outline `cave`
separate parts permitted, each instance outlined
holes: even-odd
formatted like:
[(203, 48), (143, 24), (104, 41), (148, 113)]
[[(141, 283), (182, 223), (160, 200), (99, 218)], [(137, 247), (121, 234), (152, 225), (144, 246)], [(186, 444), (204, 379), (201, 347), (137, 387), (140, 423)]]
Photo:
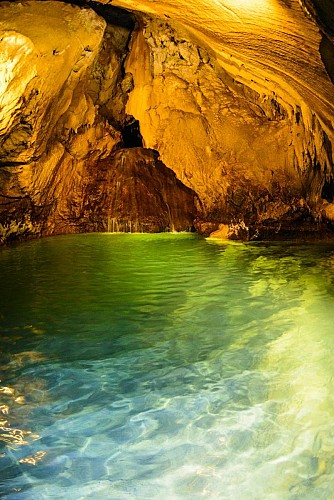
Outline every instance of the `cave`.
[(334, 113), (334, 17), (332, 0), (191, 0), (187, 2), (156, 0), (0, 0), (0, 497), (8, 500), (39, 499), (196, 499), (223, 500), (332, 498), (334, 481), (333, 394), (334, 173), (333, 169)]
[[(330, 10), (326, 2), (287, 2), (260, 0), (252, 6), (241, 0), (234, 6), (227, 0), (220, 6), (211, 4), (209, 13), (189, 5), (183, 14), (164, 4), (156, 4), (155, 10), (144, 3), (135, 7), (130, 0), (119, 0), (112, 4), (93, 1), (82, 2), (36, 1), (29, 3), (1, 2), (1, 42), (0, 179), (0, 243), (53, 235), (105, 230), (116, 212), (126, 212), (132, 227), (145, 227), (148, 233), (167, 226), (165, 218), (158, 224), (138, 224), (138, 210), (133, 215), (118, 196), (119, 207), (109, 200), (115, 196), (110, 190), (107, 196), (106, 164), (111, 165), (118, 149), (128, 149), (139, 148), (158, 152), (157, 160), (175, 174), (175, 190), (167, 205), (178, 205), (178, 226), (182, 231), (190, 227), (204, 235), (224, 233), (235, 239), (258, 239), (315, 237), (319, 239), (331, 237), (333, 201), (327, 180), (333, 173), (333, 37)], [(305, 206), (308, 211), (308, 221), (315, 220), (315, 225), (295, 223), (300, 206), (300, 219), (305, 219)], [(149, 203), (142, 192), (133, 194), (144, 207)], [(192, 191), (192, 197), (177, 196), (177, 189)], [(247, 232), (235, 229), (245, 225)], [(105, 193), (94, 197), (92, 191)], [(278, 227), (290, 227), (281, 233)], [(282, 22), (289, 28), (282, 31)], [(176, 226), (172, 220), (167, 227)]]

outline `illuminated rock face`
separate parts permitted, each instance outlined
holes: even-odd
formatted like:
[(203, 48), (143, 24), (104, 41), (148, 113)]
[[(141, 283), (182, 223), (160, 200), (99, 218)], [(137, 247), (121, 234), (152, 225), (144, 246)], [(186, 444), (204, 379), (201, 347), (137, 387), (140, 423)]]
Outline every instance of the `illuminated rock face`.
[[(176, 2), (117, 0), (117, 6), (133, 9), (137, 20), (135, 29), (130, 16), (98, 3), (91, 4), (97, 12), (58, 2), (4, 3), (0, 6), (0, 237), (2, 242), (17, 237), (97, 230), (138, 228), (142, 230), (186, 229), (194, 223), (199, 232), (209, 233), (223, 227), (222, 234), (232, 237), (285, 237), (293, 234), (327, 229), (334, 219), (333, 142), (333, 49), (331, 35), (325, 26), (323, 35), (296, 0), (223, 0), (219, 2), (201, 0), (181, 6)], [(145, 189), (153, 201), (150, 214), (146, 210)], [(308, 0), (304, 6), (309, 13), (315, 5)], [(162, 164), (155, 154), (141, 147), (158, 150)]]
[[(298, 2), (260, 1), (223, 1), (218, 4), (206, 1), (189, 3), (181, 10), (176, 11), (176, 5), (145, 1), (135, 4), (128, 0), (118, 0), (118, 5), (133, 7), (150, 13), (132, 41), (132, 52), (126, 62), (127, 71), (133, 73), (134, 85), (126, 109), (139, 120), (145, 145), (159, 150), (162, 160), (173, 168), (181, 180), (197, 192), (202, 202), (203, 210), (197, 224), (198, 230), (216, 229), (218, 222), (233, 226), (250, 227), (249, 236), (285, 237), (299, 231), (308, 233), (325, 228), (318, 221), (332, 218), (333, 187), (332, 183), (333, 159), (332, 151), (333, 133), (333, 85), (325, 67), (319, 48), (323, 40), (316, 25), (306, 17)], [(144, 63), (140, 68), (137, 63), (139, 54), (144, 54)], [(158, 19), (152, 17), (152, 11), (165, 17)], [(176, 24), (166, 17), (176, 19), (184, 26)]]
[[(99, 85), (99, 56), (106, 26), (106, 22), (89, 9), (80, 9), (50, 2), (37, 2), (27, 7), (20, 4), (12, 4), (1, 7), (1, 48), (0, 53), (3, 58), (1, 81), (3, 105), (0, 116), (1, 210), (2, 240), (23, 235), (59, 232), (53, 220), (68, 218), (67, 197), (71, 194), (80, 199), (81, 176), (86, 163), (107, 155), (120, 140), (120, 134), (97, 113), (96, 105), (97, 95), (103, 92), (103, 84)], [(75, 230), (69, 222), (67, 233)], [(114, 77), (108, 74), (104, 85)]]
[[(4, 71), (0, 82), (2, 99), (0, 134), (0, 234), (1, 241), (30, 236), (89, 231), (103, 231), (116, 229), (141, 231), (184, 230), (191, 228), (196, 215), (195, 194), (178, 180), (173, 172), (159, 161), (156, 153), (132, 146), (140, 146), (142, 141), (139, 131), (135, 137), (136, 121), (124, 113), (128, 93), (133, 87), (132, 76), (123, 74), (123, 61), (131, 28), (131, 19), (128, 14), (119, 26), (107, 26), (106, 21), (91, 10), (53, 2), (37, 2), (25, 7), (20, 4), (11, 4), (1, 9), (1, 54)], [(119, 153), (114, 152), (124, 145), (132, 148)], [(14, 28), (10, 31), (6, 30), (7, 25)]]

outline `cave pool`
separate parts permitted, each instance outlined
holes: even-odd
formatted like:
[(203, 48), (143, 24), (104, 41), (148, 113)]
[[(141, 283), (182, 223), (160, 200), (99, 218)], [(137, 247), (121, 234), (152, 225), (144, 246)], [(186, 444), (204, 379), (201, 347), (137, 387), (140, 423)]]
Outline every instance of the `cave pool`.
[(201, 238), (194, 234), (91, 234), (56, 237), (33, 241), (0, 250), (1, 293), (0, 310), (1, 355), (0, 368), (0, 497), (7, 500), (38, 499), (218, 499), (241, 500), (334, 499), (334, 244), (261, 243), (237, 243)]

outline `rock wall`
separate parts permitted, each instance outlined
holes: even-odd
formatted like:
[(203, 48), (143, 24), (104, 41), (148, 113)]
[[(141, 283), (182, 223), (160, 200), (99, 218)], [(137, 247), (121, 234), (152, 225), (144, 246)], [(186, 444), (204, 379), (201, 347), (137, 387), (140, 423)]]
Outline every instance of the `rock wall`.
[[(126, 61), (126, 69), (133, 75), (134, 85), (127, 104), (127, 111), (138, 119), (145, 146), (157, 149), (166, 165), (171, 165), (179, 178), (199, 195), (202, 203), (202, 211), (197, 222), (197, 229), (205, 232), (216, 227), (218, 222), (236, 226), (242, 222), (253, 229), (252, 236), (279, 230), (285, 226), (285, 238), (289, 231), (298, 231), (302, 224), (310, 230), (310, 222), (315, 222), (314, 230), (320, 229), (319, 218), (326, 218), (329, 213), (328, 201), (322, 196), (324, 185), (332, 178), (333, 168), (332, 144), (333, 132), (315, 112), (307, 106), (301, 96), (293, 95), (294, 91), (287, 86), (285, 94), (278, 86), (276, 91), (260, 88), (254, 81), (236, 78), (219, 64), (214, 54), (195, 43), (189, 33), (167, 21), (147, 16), (133, 37), (130, 55)], [(138, 65), (139, 53), (144, 64)]]
[(120, 134), (104, 119), (97, 112), (92, 84), (93, 70), (97, 71), (98, 56), (102, 46), (106, 23), (91, 10), (75, 8), (69, 5), (46, 2), (35, 2), (27, 5), (13, 3), (0, 6), (0, 16), (2, 70), (1, 78), (0, 151), (0, 175), (1, 183), (0, 198), (1, 208), (0, 225), (2, 241), (20, 236), (38, 235), (59, 232), (54, 220), (66, 217), (68, 194), (75, 192), (80, 197), (80, 178), (86, 161), (105, 156), (120, 142)]
[[(1, 53), (0, 169), (0, 242), (25, 237), (111, 229), (110, 220), (119, 221), (119, 216), (125, 223), (117, 222), (118, 227), (131, 227), (153, 231), (177, 228), (182, 231), (191, 227), (195, 214), (194, 195), (186, 196), (184, 192), (191, 193), (176, 178), (152, 153), (140, 153), (136, 162), (132, 153), (127, 154), (123, 151), (120, 169), (115, 164), (115, 150), (123, 146), (125, 133), (133, 119), (124, 113), (127, 96), (132, 87), (132, 77), (124, 74), (123, 65), (133, 21), (128, 14), (119, 25), (111, 25), (89, 8), (82, 8), (55, 2), (34, 2), (27, 5), (13, 3), (0, 6)], [(170, 199), (170, 193), (162, 196), (160, 209), (155, 202), (156, 214), (150, 213), (138, 221), (139, 216), (154, 195), (151, 188), (154, 183), (163, 185), (164, 177), (175, 199)], [(136, 175), (134, 164), (140, 166), (139, 178), (152, 176), (152, 167), (157, 173), (157, 178), (146, 183), (141, 192), (134, 192), (137, 182), (130, 186), (124, 172), (124, 164), (131, 179)], [(125, 204), (115, 186), (124, 182), (124, 197), (129, 203), (132, 195), (138, 203), (127, 211), (119, 209)], [(113, 170), (112, 180), (106, 181), (106, 164)], [(166, 217), (167, 206), (171, 208), (175, 218)], [(106, 17), (112, 18), (112, 11), (105, 9)], [(185, 207), (177, 206), (184, 199)], [(105, 192), (107, 184), (112, 192)], [(142, 172), (147, 163), (147, 174)]]
[(97, 164), (87, 170), (83, 183), (83, 190), (84, 194), (76, 218), (77, 224), (81, 224), (81, 229), (86, 232), (97, 231), (122, 232), (152, 232), (191, 231), (193, 227), (193, 222), (197, 212), (197, 197), (194, 191), (184, 186), (176, 177), (175, 173), (164, 165), (159, 159), (159, 155), (156, 151), (138, 147), (118, 149), (107, 158), (99, 160)]

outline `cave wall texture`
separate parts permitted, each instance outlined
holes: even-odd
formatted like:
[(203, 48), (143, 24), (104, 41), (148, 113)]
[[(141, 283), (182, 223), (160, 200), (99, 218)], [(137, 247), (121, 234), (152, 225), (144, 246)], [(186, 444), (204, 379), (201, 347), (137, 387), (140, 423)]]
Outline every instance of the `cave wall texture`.
[(54, 234), (94, 231), (164, 231), (197, 229), (200, 233), (243, 238), (274, 238), (332, 235), (334, 220), (333, 128), (334, 112), (334, 20), (330, 1), (312, 0), (198, 0), (184, 4), (178, 1), (116, 0), (111, 5), (103, 1), (66, 3), (55, 1), (0, 2), (0, 242)]

